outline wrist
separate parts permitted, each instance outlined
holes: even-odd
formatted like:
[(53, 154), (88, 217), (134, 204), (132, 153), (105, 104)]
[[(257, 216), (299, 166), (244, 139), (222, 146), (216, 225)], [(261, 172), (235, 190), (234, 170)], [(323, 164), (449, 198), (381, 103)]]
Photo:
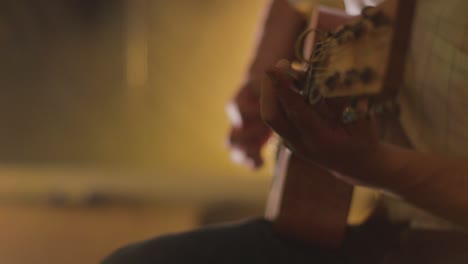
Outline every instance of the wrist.
[(346, 162), (344, 162), (342, 168), (340, 168), (340, 172), (350, 177), (363, 185), (386, 189), (391, 185), (392, 165), (390, 150), (386, 144), (379, 142), (368, 151), (352, 157)]
[(423, 180), (414, 176), (408, 178), (408, 170), (410, 169), (412, 162), (412, 151), (393, 145), (381, 142), (380, 142), (372, 152), (368, 152), (367, 155), (357, 161), (354, 166), (350, 167), (349, 172), (350, 176), (359, 180), (365, 184), (400, 196)]

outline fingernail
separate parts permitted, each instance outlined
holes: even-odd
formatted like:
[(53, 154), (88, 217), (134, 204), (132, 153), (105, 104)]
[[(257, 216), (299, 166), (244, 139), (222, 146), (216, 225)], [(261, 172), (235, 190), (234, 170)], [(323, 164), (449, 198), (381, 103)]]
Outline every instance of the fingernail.
[(245, 162), (246, 158), (245, 154), (240, 150), (236, 149), (232, 149), (230, 155), (231, 153), (231, 159), (234, 163), (239, 164), (243, 164)]

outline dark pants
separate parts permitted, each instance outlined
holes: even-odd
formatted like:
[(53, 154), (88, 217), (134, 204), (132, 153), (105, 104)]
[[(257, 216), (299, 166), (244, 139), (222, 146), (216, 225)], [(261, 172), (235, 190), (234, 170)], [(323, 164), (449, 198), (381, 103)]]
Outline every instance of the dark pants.
[[(249, 263), (264, 264), (287, 263), (341, 263), (336, 253), (323, 251), (309, 247), (297, 245), (279, 238), (273, 234), (270, 222), (260, 219), (237, 223), (220, 225), (204, 228), (190, 232), (163, 236), (147, 241), (122, 248), (106, 259), (102, 264), (149, 264), (162, 263), (166, 264), (195, 263), (223, 263)], [(311, 258), (318, 261), (311, 262)]]
[[(207, 263), (226, 264), (231, 263), (274, 264), (285, 263), (330, 264), (357, 263), (361, 264), (428, 263), (446, 263), (455, 264), (468, 263), (468, 236), (456, 233), (454, 237), (446, 236), (438, 237), (426, 232), (402, 232), (400, 228), (373, 226), (359, 227), (350, 229), (342, 249), (335, 251), (325, 250), (315, 246), (298, 244), (281, 238), (273, 233), (271, 223), (265, 220), (258, 219), (236, 223), (213, 226), (184, 233), (168, 235), (149, 240), (122, 248), (104, 260), (102, 264), (158, 264)], [(436, 252), (443, 247), (449, 252)], [(457, 242), (453, 239), (457, 237), (463, 239)], [(403, 233), (403, 243), (401, 239)]]

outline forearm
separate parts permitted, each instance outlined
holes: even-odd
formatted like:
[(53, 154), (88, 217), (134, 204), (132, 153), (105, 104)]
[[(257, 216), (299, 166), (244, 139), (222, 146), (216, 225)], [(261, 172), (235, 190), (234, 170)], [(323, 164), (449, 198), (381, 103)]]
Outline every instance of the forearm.
[(463, 225), (468, 227), (468, 161), (465, 159), (459, 159), (446, 157), (433, 154), (423, 153), (391, 145), (383, 144), (379, 155), (374, 158), (373, 163), (366, 172), (373, 174), (366, 177), (376, 177), (379, 186), (422, 208)]
[(267, 68), (274, 64), (280, 59), (286, 58), (291, 59), (294, 54), (294, 48), (297, 37), (303, 29), (306, 21), (302, 15), (294, 10), (287, 0), (272, 0), (266, 14), (258, 36), (256, 45), (247, 75), (260, 75), (264, 73)]

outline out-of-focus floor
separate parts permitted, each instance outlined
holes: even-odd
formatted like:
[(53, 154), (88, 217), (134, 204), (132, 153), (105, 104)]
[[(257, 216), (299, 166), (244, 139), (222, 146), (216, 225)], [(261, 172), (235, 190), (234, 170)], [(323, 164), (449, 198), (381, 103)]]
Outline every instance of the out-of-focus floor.
[(0, 209), (0, 263), (9, 264), (25, 264), (29, 263), (42, 264), (56, 264), (60, 263), (73, 264), (96, 263), (105, 256), (118, 247), (133, 241), (142, 240), (159, 234), (190, 229), (197, 225), (198, 209), (183, 206), (167, 208), (152, 206), (129, 207), (121, 206), (101, 208), (53, 208), (42, 206), (14, 206), (2, 205)]
[(159, 234), (184, 230), (194, 227), (196, 223), (196, 210), (192, 208), (157, 208), (151, 207), (129, 208), (124, 207), (83, 209), (1, 206), (0, 211), (1, 216), (0, 221), (0, 262), (12, 264), (37, 263), (65, 263), (69, 264), (88, 263), (96, 263), (107, 254), (123, 244), (148, 238)]
[[(242, 218), (262, 214), (267, 185), (264, 178), (237, 177), (214, 179), (210, 177), (187, 177), (183, 184), (179, 184), (179, 179), (168, 177), (162, 178), (150, 175), (138, 177), (134, 174), (122, 175), (111, 173), (113, 181), (107, 178), (106, 173), (97, 171), (35, 168), (25, 169), (0, 169), (0, 264), (62, 264), (95, 263), (120, 246), (133, 242), (146, 239), (162, 234), (187, 230), (209, 223)], [(81, 177), (71, 177), (77, 174)]]
[[(221, 200), (262, 204), (268, 190), (269, 166), (256, 175), (232, 164), (224, 145), (228, 122), (224, 112), (225, 105), (237, 87), (247, 64), (256, 26), (265, 1), (261, 0), (236, 1), (214, 0), (199, 1), (185, 0), (158, 1), (146, 0), (104, 1), (24, 0), (4, 0), (0, 12), (0, 53), (3, 62), (0, 73), (0, 120), (3, 124), (0, 134), (0, 264), (56, 264), (95, 263), (118, 246), (164, 233), (190, 229), (204, 222), (222, 220), (235, 209), (231, 206), (212, 207), (212, 203)], [(103, 194), (119, 198), (110, 205), (85, 205), (89, 194)], [(88, 170), (86, 166), (112, 168), (112, 172)], [(128, 167), (141, 169), (146, 172), (123, 172)]]

